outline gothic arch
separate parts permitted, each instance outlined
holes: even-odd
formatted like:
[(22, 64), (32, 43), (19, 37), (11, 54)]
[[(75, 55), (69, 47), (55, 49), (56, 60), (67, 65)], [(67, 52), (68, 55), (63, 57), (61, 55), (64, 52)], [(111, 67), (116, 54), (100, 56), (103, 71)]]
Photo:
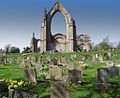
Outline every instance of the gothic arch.
[(51, 25), (52, 19), (54, 16), (58, 11), (62, 13), (65, 18), (66, 24), (66, 40), (67, 44), (66, 44), (68, 49), (64, 52), (72, 52), (76, 50), (76, 29), (75, 22), (68, 12), (67, 11), (62, 5), (61, 3), (57, 2), (47, 14), (47, 12), (45, 9), (44, 14), (44, 15), (42, 23), (42, 27), (40, 28), (42, 28), (41, 35), (41, 46), (40, 44), (41, 48), (41, 52), (48, 51), (46, 50), (51, 50), (52, 48), (53, 43), (52, 39), (53, 37), (51, 33)]

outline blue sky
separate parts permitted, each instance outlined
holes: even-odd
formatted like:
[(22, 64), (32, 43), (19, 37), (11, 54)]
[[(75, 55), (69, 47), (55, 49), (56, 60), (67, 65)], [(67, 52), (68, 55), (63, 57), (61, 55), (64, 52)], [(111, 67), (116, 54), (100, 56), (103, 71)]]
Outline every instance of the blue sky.
[[(33, 31), (38, 39), (40, 36), (41, 29), (40, 28), (43, 15), (44, 8), (46, 8), (48, 12), (52, 7), (58, 0), (0, 0), (0, 48), (4, 48), (5, 45), (10, 44), (11, 44), (20, 48), (21, 49), (26, 46), (29, 46), (32, 35)], [(116, 42), (120, 41), (120, 0), (59, 0), (62, 4), (67, 10), (69, 12), (76, 22), (77, 34), (89, 34), (91, 37), (92, 42), (96, 43), (96, 44), (102, 41), (102, 39), (106, 37), (106, 36), (110, 36), (109, 37), (110, 42)], [(65, 34), (65, 22), (64, 17), (60, 13), (56, 13), (52, 20), (52, 34), (54, 34), (57, 32), (61, 32)]]

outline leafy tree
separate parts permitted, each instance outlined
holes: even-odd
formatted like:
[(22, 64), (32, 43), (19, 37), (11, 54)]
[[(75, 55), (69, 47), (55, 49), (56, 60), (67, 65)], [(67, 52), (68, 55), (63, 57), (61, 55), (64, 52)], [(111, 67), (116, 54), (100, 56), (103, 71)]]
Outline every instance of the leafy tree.
[(103, 40), (99, 45), (99, 49), (102, 50), (107, 50), (111, 48), (109, 41), (109, 37), (107, 35), (107, 37), (103, 39)]
[(20, 53), (20, 49), (16, 47), (15, 48), (14, 46), (10, 48), (10, 52), (13, 53)]
[(30, 47), (25, 47), (22, 49), (25, 49), (21, 52), (26, 53), (30, 53), (31, 51)]

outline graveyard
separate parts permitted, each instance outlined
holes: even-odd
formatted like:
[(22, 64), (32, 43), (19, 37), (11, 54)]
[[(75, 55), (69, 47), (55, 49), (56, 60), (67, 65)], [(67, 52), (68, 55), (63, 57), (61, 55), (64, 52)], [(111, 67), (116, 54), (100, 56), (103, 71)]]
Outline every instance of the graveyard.
[(1, 38), (0, 47), (0, 98), (120, 98), (120, 38), (119, 40), (120, 32), (119, 26), (120, 24), (120, 2), (116, 0), (105, 0), (91, 0), (93, 1), (87, 0), (50, 0), (1, 0), (0, 5), (0, 40)]
[(2, 56), (0, 58), (0, 98), (4, 97), (15, 98), (120, 98), (120, 79), (119, 75), (120, 69), (119, 70), (120, 64), (120, 54), (119, 56), (120, 51), (118, 50), (113, 50), (109, 56), (109, 51), (97, 51), (70, 53), (65, 53), (43, 54), (18, 54)]

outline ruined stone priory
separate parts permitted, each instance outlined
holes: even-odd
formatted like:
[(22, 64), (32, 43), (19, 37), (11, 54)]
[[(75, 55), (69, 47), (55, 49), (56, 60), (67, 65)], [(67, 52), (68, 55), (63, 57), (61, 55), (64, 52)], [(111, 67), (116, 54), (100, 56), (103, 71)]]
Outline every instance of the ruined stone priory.
[[(63, 6), (60, 2), (56, 2), (54, 6), (53, 6), (49, 12), (47, 12), (46, 8), (44, 11), (44, 15), (42, 20), (40, 36), (40, 39), (37, 40), (34, 36), (34, 34), (31, 42), (31, 46), (32, 52), (37, 52), (37, 42), (40, 41), (40, 53), (43, 53), (51, 51), (58, 52), (75, 52), (84, 50), (87, 51), (91, 50), (91, 41), (90, 36), (85, 34), (86, 35), (81, 34), (83, 35), (77, 35), (76, 33), (76, 29), (75, 20), (73, 18)], [(51, 25), (52, 19), (57, 12), (60, 12), (65, 17), (66, 25), (66, 34), (57, 33), (54, 35), (52, 35), (51, 29)]]

